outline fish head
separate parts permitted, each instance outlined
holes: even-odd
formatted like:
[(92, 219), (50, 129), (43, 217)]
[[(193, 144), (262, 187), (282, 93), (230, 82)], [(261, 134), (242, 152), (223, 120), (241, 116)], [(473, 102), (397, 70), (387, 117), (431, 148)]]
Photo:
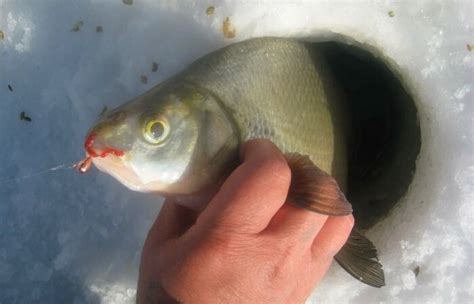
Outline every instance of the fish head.
[(155, 192), (167, 197), (175, 195), (187, 195), (199, 192), (219, 180), (238, 153), (239, 137), (236, 126), (229, 112), (223, 108), (222, 103), (209, 91), (187, 83), (175, 83), (156, 87), (141, 96), (103, 116), (89, 131), (85, 143), (85, 149), (98, 169), (107, 173), (132, 190), (144, 192)]

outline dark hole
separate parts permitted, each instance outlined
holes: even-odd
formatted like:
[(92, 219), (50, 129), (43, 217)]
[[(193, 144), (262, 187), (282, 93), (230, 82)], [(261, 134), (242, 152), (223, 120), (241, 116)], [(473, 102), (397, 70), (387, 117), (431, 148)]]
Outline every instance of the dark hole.
[(381, 59), (376, 57), (370, 52), (358, 47), (338, 42), (320, 42), (316, 45), (323, 53), (336, 80), (342, 87), (345, 97), (349, 119), (347, 135), (348, 149), (348, 184), (347, 195), (354, 208), (354, 215), (359, 228), (366, 229), (372, 226), (389, 212), (407, 191), (415, 171), (415, 162), (421, 146), (420, 131), (417, 114), (417, 110), (413, 99), (404, 88), (400, 80)]

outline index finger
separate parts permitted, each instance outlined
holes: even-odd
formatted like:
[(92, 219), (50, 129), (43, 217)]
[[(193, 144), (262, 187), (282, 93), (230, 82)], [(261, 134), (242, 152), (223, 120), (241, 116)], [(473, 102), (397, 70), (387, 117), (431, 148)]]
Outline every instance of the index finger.
[(286, 200), (291, 180), (291, 171), (283, 155), (275, 145), (267, 140), (258, 139), (246, 142), (241, 149), (243, 162), (229, 177), (203, 212), (198, 220), (225, 228), (236, 232), (257, 233), (265, 229), (274, 215), (279, 210)]

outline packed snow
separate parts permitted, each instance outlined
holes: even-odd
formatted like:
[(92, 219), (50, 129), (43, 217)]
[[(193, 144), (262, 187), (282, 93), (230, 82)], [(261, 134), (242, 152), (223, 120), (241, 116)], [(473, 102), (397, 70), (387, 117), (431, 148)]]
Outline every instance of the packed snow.
[[(473, 122), (474, 6), (472, 1), (421, 0), (417, 1), (326, 1), (322, 0), (244, 1), (64, 0), (0, 0), (0, 180), (0, 303), (133, 303), (141, 248), (147, 231), (161, 206), (160, 198), (130, 191), (105, 174), (95, 171), (81, 177), (68, 166), (83, 157), (82, 142), (87, 130), (105, 107), (112, 108), (142, 93), (175, 73), (200, 56), (227, 44), (256, 36), (329, 37), (333, 33), (341, 34), (378, 51), (402, 77), (417, 102), (422, 134), (422, 145), (414, 180), (407, 194), (389, 216), (367, 232), (378, 248), (385, 269), (387, 286), (381, 289), (364, 286), (335, 264), (308, 302), (313, 303), (469, 303), (474, 300), (473, 264), (474, 203), (474, 126)], [(223, 32), (223, 23), (228, 16), (227, 33)], [(57, 169), (41, 174), (35, 173), (53, 167)], [(211, 5), (215, 7), (212, 14), (205, 13)]]

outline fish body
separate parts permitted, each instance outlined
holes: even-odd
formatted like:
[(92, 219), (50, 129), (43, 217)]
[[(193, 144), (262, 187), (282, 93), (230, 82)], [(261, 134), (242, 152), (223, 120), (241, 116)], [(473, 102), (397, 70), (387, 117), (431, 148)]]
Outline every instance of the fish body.
[[(318, 51), (309, 45), (292, 39), (280, 38), (256, 38), (230, 45), (200, 58), (180, 73), (126, 104), (103, 116), (89, 132), (85, 144), (87, 152), (99, 169), (113, 176), (132, 190), (156, 193), (175, 198), (187, 207), (199, 210), (207, 200), (203, 193), (210, 193), (237, 164), (240, 143), (253, 138), (266, 138), (275, 143), (284, 153), (296, 152), (309, 158), (289, 157), (289, 163), (294, 165), (293, 178), (307, 184), (294, 191), (304, 202), (299, 205), (313, 211), (333, 215), (349, 214), (352, 210), (349, 204), (336, 206), (324, 206), (324, 199), (319, 199), (319, 191), (307, 191), (322, 172), (332, 175), (336, 181), (328, 185), (337, 201), (346, 201), (339, 188), (345, 189), (347, 170), (347, 155), (344, 131), (345, 120), (338, 89)], [(337, 261), (352, 275), (373, 286), (383, 286), (383, 273), (375, 259), (375, 247), (359, 233), (354, 233)], [(298, 167), (309, 169), (308, 173), (299, 174)]]

